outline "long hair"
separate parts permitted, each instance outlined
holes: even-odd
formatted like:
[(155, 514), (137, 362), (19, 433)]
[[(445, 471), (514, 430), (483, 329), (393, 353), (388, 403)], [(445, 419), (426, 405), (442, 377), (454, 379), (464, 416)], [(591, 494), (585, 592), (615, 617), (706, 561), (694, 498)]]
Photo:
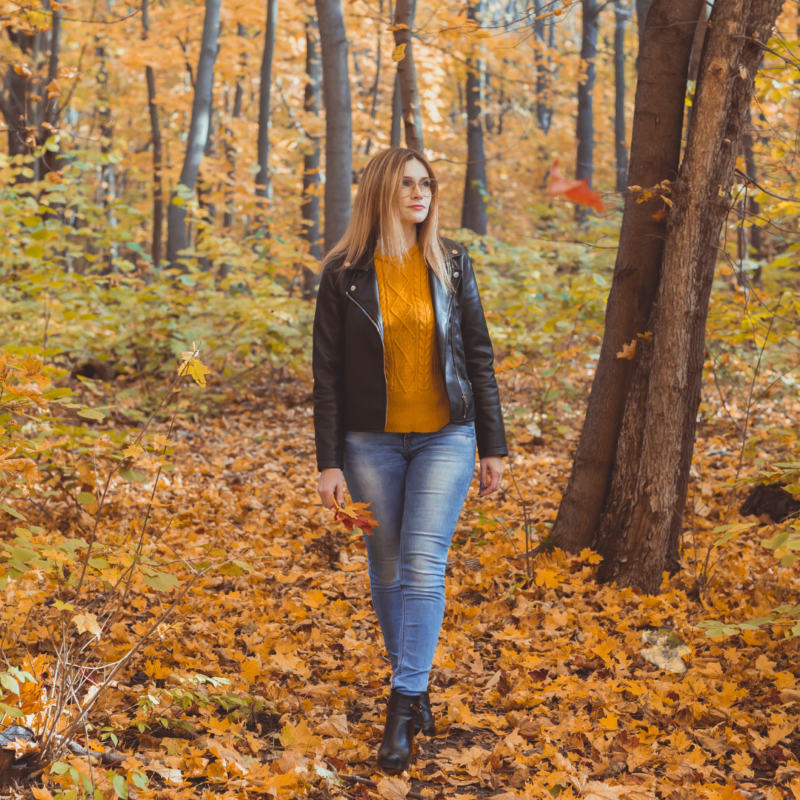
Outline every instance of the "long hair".
[[(321, 262), (320, 270), (333, 260), (344, 256), (341, 269), (355, 263), (370, 249), (397, 259), (399, 265), (406, 246), (400, 218), (400, 194), (405, 165), (412, 160), (417, 160), (424, 166), (430, 178), (435, 180), (433, 169), (424, 156), (410, 149), (395, 147), (379, 153), (368, 162), (360, 181), (349, 225), (342, 237)], [(448, 253), (438, 232), (438, 188), (432, 195), (427, 217), (418, 227), (418, 247), (426, 262), (444, 286), (452, 290)]]

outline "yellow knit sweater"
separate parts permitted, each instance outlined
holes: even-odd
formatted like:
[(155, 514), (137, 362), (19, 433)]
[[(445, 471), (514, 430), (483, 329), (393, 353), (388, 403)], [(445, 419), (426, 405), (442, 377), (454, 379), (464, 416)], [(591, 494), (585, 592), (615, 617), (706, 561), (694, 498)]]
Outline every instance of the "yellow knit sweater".
[(388, 396), (387, 432), (435, 432), (450, 422), (450, 406), (440, 368), (427, 266), (421, 253), (416, 245), (403, 256), (402, 265), (375, 253), (375, 260), (384, 333), (385, 362)]

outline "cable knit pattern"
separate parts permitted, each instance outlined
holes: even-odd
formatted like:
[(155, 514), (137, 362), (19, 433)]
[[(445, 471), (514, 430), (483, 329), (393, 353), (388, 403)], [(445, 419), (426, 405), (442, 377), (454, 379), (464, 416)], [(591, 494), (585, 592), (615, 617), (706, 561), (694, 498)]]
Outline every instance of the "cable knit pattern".
[(426, 433), (438, 431), (450, 422), (450, 407), (439, 361), (427, 266), (416, 244), (404, 257), (401, 265), (376, 253), (374, 258), (378, 281), (379, 295), (384, 332), (385, 361), (388, 395), (388, 415), (385, 431), (406, 433), (413, 432)]

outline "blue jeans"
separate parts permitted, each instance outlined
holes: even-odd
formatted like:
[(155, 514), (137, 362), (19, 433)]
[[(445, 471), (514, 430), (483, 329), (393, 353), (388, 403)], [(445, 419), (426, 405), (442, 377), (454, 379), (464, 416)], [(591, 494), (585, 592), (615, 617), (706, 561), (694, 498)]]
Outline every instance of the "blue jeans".
[(354, 502), (368, 503), (379, 526), (365, 540), (368, 555), (371, 595), (393, 671), (392, 688), (403, 694), (415, 695), (425, 691), (438, 642), (445, 609), (445, 570), (451, 539), (474, 473), (476, 448), (474, 423), (451, 423), (434, 433), (347, 432), (345, 436), (344, 473), (348, 489)]

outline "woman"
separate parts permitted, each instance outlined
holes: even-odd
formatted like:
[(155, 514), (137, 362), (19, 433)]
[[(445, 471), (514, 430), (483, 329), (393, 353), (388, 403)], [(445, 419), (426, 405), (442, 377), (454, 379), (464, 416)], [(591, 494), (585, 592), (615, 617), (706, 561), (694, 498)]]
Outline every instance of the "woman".
[(368, 503), (379, 526), (366, 541), (372, 598), (394, 674), (378, 765), (389, 772), (402, 772), (408, 765), (415, 732), (436, 733), (428, 693), (428, 678), (441, 629), (445, 604), (444, 579), (450, 541), (474, 473), (476, 439), (481, 465), (480, 497), (497, 490), (507, 452), (490, 340), (470, 260), (463, 246), (438, 236), (438, 194), (432, 168), (420, 153), (395, 147), (373, 157), (363, 173), (348, 230), (324, 260), (313, 331), (314, 415), (320, 495), (326, 507), (344, 503), (344, 480), (354, 501)]

